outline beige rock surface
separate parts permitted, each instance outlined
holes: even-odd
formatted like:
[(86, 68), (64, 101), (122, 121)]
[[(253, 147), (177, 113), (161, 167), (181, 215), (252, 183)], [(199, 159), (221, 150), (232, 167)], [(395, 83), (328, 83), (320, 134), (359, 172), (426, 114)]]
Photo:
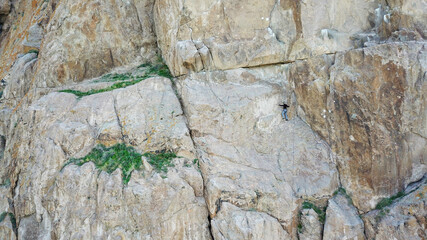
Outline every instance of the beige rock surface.
[(37, 62), (37, 53), (28, 53), (17, 59), (10, 71), (8, 75), (3, 78), (6, 86), (5, 87), (2, 98), (6, 105), (11, 106), (15, 106), (25, 95), (29, 90), (31, 86), (31, 83), (35, 69), (35, 66)]
[(85, 79), (101, 75), (114, 67), (150, 59), (155, 53), (155, 40), (151, 21), (147, 21), (152, 11), (147, 7), (152, 0), (138, 1), (137, 5), (132, 1), (120, 1), (92, 0), (90, 1), (66, 1), (59, 4), (46, 29), (46, 35), (43, 41), (36, 78), (39, 87), (54, 87), (73, 82), (79, 82)]
[(354, 34), (370, 30), (373, 26), (370, 19), (378, 5), (377, 0), (359, 1), (352, 0), (316, 1), (308, 0), (302, 1), (284, 0), (279, 2), (274, 0), (262, 1), (248, 0), (236, 2), (228, 0), (224, 1), (214, 0), (192, 1), (183, 1), (161, 0), (155, 2), (154, 11), (154, 17), (159, 46), (168, 65), (175, 76), (185, 74), (190, 71), (197, 72), (203, 69), (229, 69), (270, 64), (305, 58), (321, 54), (345, 50), (354, 47), (351, 38)]
[(4, 219), (0, 223), (0, 236), (4, 239), (13, 240), (17, 239), (15, 234), (13, 228), (9, 215), (6, 215)]
[(333, 150), (338, 156), (341, 182), (352, 195), (356, 206), (363, 211), (368, 211), (374, 208), (380, 198), (393, 195), (410, 183), (421, 179), (426, 171), (426, 147), (427, 105), (425, 96), (427, 92), (426, 69), (426, 52), (424, 43), (393, 43), (340, 53), (334, 57), (323, 57), (297, 63), (292, 66), (289, 74), (295, 85), (295, 93), (299, 108), (299, 115), (312, 126), (314, 130), (330, 143)]
[(177, 159), (175, 169), (171, 169), (165, 180), (156, 172), (145, 171), (136, 174), (125, 188), (121, 182), (121, 175), (118, 170), (111, 176), (105, 173), (98, 174), (91, 163), (81, 167), (69, 166), (60, 172), (69, 157), (83, 157), (98, 143), (109, 145), (119, 142), (126, 142), (142, 152), (168, 149), (188, 158), (190, 163), (194, 157), (194, 148), (177, 98), (173, 90), (169, 79), (159, 77), (147, 79), (133, 86), (77, 99), (73, 94), (53, 92), (35, 102), (16, 124), (13, 135), (8, 137), (6, 145), (5, 158), (13, 161), (2, 161), (1, 179), (12, 178), (14, 210), (19, 223), (19, 232), (31, 239), (49, 239), (55, 236), (62, 240), (75, 237), (94, 238), (105, 238), (122, 235), (131, 238), (168, 239), (210, 239), (207, 207), (202, 196), (203, 190), (202, 177), (193, 165), (186, 167), (182, 159)]
[[(140, 172), (134, 172), (130, 181), (126, 187), (121, 184), (122, 177), (119, 169), (110, 175), (104, 172), (99, 174), (93, 163), (88, 163), (80, 167), (73, 165), (68, 166), (61, 172), (46, 199), (46, 208), (52, 218), (53, 231), (51, 236), (55, 236), (59, 239), (71, 239), (75, 238), (94, 239), (101, 239), (116, 238), (121, 236), (127, 239), (211, 239), (208, 227), (209, 223), (207, 219), (208, 214), (204, 199), (196, 196), (191, 184), (199, 184), (195, 182), (187, 182), (178, 175), (183, 167), (181, 162), (177, 169), (171, 170), (164, 179), (157, 173), (144, 171)], [(200, 174), (192, 167), (186, 167), (187, 169), (196, 172), (201, 179)]]
[(216, 218), (212, 220), (212, 231), (214, 239), (224, 240), (229, 239), (253, 240), (258, 239), (258, 240), (267, 239), (275, 239), (280, 240), (291, 239), (288, 233), (284, 230), (279, 222), (274, 218), (266, 214), (253, 211), (244, 211), (236, 207), (229, 203), (225, 202), (221, 204), (221, 209)]
[(7, 15), (9, 13), (10, 9), (10, 0), (0, 0), (0, 15)]
[(391, 235), (394, 239), (403, 240), (414, 240), (425, 239), (427, 236), (427, 209), (426, 205), (427, 199), (427, 187), (425, 177), (416, 189), (407, 188), (406, 193), (407, 195), (397, 200), (390, 206), (385, 208), (380, 211), (376, 210), (369, 213), (363, 216), (367, 237), (370, 239), (374, 238), (380, 240), (390, 239)]
[(328, 201), (328, 206), (326, 212), (326, 218), (323, 237), (324, 239), (337, 240), (357, 240), (365, 240), (364, 229), (364, 225), (362, 219), (360, 218), (356, 208), (352, 205), (344, 195), (338, 194)]
[(303, 209), (301, 212), (301, 217), (300, 221), (301, 226), (298, 233), (298, 236), (300, 240), (321, 240), (323, 235), (322, 236), (323, 227), (318, 218), (318, 214), (312, 209)]
[[(18, 220), (17, 236), (22, 239), (297, 239), (365, 238), (356, 210), (364, 216), (367, 239), (426, 239), (425, 195), (422, 187), (397, 201), (384, 212), (372, 210), (380, 199), (392, 196), (427, 173), (427, 68), (426, 39), (427, 5), (423, 0), (299, 0), (234, 1), (228, 0), (110, 0), (69, 1), (49, 0), (0, 0), (0, 78), (5, 88), (0, 104), (0, 211), (12, 212)], [(120, 170), (110, 174), (96, 170), (91, 162), (80, 167), (71, 164), (60, 171), (70, 157), (83, 157), (99, 143), (110, 146), (120, 141), (133, 146), (141, 152), (169, 149), (184, 157), (174, 159), (175, 166), (165, 175), (158, 174), (144, 157), (144, 169), (134, 172), (128, 185), (122, 185)], [(173, 74), (181, 77), (173, 84), (165, 78), (148, 79), (134, 86), (80, 98), (56, 91), (67, 89), (85, 91), (107, 87), (114, 83), (90, 80), (119, 66), (130, 69), (153, 58), (156, 53), (161, 53)], [(329, 200), (328, 217), (323, 236), (322, 226), (313, 210), (303, 210), (300, 217), (301, 201), (324, 202)], [(0, 239), (16, 239), (9, 214), (0, 224)], [(337, 196), (331, 197), (338, 186), (344, 187), (353, 199), (356, 209)], [(281, 119), (279, 105), (283, 100), (290, 104), (288, 123)], [(39, 54), (27, 54), (29, 50), (39, 48)], [(305, 227), (297, 234), (299, 219)]]
[(194, 74), (180, 80), (178, 86), (193, 139), (198, 149), (206, 188), (205, 196), (211, 216), (214, 220), (222, 202), (228, 202), (244, 210), (253, 209), (274, 216), (292, 235), (292, 225), (297, 219), (297, 197), (325, 198), (332, 195), (338, 185), (338, 176), (333, 155), (327, 144), (323, 141), (303, 122), (296, 116), (292, 109), (289, 113), (290, 121), (286, 122), (280, 115), (281, 109), (278, 105), (285, 99), (292, 99), (288, 81), (283, 80), (284, 65), (275, 67), (255, 69), (242, 69)]

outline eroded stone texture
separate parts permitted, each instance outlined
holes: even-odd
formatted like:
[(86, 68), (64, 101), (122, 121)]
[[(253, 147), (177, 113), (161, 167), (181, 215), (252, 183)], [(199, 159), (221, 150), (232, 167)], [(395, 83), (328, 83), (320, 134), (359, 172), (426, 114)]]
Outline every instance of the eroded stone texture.
[[(121, 171), (117, 170), (110, 175), (104, 172), (99, 174), (93, 163), (88, 163), (80, 167), (74, 166), (67, 166), (60, 174), (53, 188), (48, 194), (46, 201), (46, 207), (52, 219), (53, 233), (58, 239), (71, 239), (75, 238), (94, 239), (103, 239), (114, 238), (122, 236), (127, 239), (211, 239), (208, 228), (209, 224), (207, 220), (208, 212), (203, 198), (196, 196), (191, 184), (198, 184), (202, 182), (200, 174), (194, 167), (183, 167), (183, 162), (176, 162), (177, 168), (170, 170), (164, 179), (157, 173), (144, 170), (140, 172), (134, 172), (130, 181), (127, 186), (123, 186), (122, 181)], [(182, 167), (195, 172), (199, 177), (196, 182), (186, 182), (180, 175)]]
[(337, 54), (335, 58), (323, 57), (297, 63), (292, 66), (289, 74), (295, 85), (295, 92), (299, 108), (299, 115), (330, 144), (339, 157), (340, 179), (345, 187), (352, 195), (356, 206), (363, 211), (373, 209), (380, 198), (393, 195), (410, 183), (422, 178), (426, 170), (427, 103), (426, 102), (427, 84), (425, 72), (427, 66), (425, 44), (418, 43), (399, 44), (386, 44)]
[[(202, 196), (203, 190), (202, 177), (193, 165), (194, 149), (179, 102), (173, 90), (169, 79), (159, 77), (147, 79), (133, 86), (77, 99), (73, 94), (53, 92), (43, 97), (30, 106), (28, 112), (18, 119), (6, 144), (5, 161), (1, 162), (1, 179), (11, 178), (12, 182), (14, 209), (18, 221), (22, 220), (19, 226), (19, 233), (37, 237), (32, 239), (55, 238), (65, 239), (74, 237), (87, 239), (94, 238), (105, 238), (123, 235), (131, 239), (138, 238), (167, 239), (210, 239), (206, 205)], [(102, 172), (98, 177), (98, 171), (90, 164), (81, 167), (69, 166), (59, 172), (70, 157), (83, 157), (98, 143), (109, 145), (124, 141), (141, 152), (161, 150), (167, 149), (187, 158), (175, 160), (176, 167), (170, 170), (165, 180), (156, 172), (148, 169), (140, 173), (135, 173), (128, 185), (123, 187), (120, 171), (116, 171), (112, 176)]]
[(54, 87), (72, 82), (79, 82), (85, 79), (98, 76), (117, 66), (138, 62), (146, 61), (155, 55), (155, 39), (150, 19), (151, 9), (146, 6), (152, 5), (152, 0), (140, 1), (136, 4), (132, 1), (118, 1), (95, 0), (85, 1), (66, 1), (59, 4), (46, 29), (46, 34), (41, 51), (37, 75), (38, 87)]
[(293, 235), (292, 224), (296, 221), (297, 211), (296, 197), (304, 197), (321, 198), (330, 196), (337, 187), (338, 178), (333, 155), (326, 143), (319, 138), (309, 127), (296, 116), (293, 107), (289, 113), (290, 121), (282, 120), (280, 104), (285, 98), (292, 103), (292, 97), (289, 86), (283, 75), (286, 65), (256, 69), (242, 69), (194, 74), (179, 81), (179, 89), (193, 139), (198, 147), (206, 190), (205, 195), (211, 216), (214, 220), (221, 202), (228, 202), (245, 210), (251, 209), (266, 213), (278, 219), (288, 232)]
[(426, 239), (427, 235), (427, 181), (424, 179), (424, 183), (416, 189), (407, 189), (406, 193), (407, 195), (397, 200), (389, 207), (384, 208), (380, 211), (376, 210), (369, 213), (363, 216), (367, 237), (369, 239), (374, 239), (383, 240), (390, 239), (391, 235), (394, 239), (403, 240), (417, 240)]
[(37, 63), (37, 53), (28, 53), (18, 58), (12, 67), (8, 75), (6, 75), (3, 79), (5, 86), (3, 93), (4, 105), (15, 106), (25, 95), (28, 91), (31, 85), (35, 68), (35, 64)]
[(0, 0), (0, 15), (7, 15), (9, 13), (10, 9), (10, 0)]
[(202, 0), (204, 1), (162, 0), (155, 3), (154, 16), (159, 46), (165, 59), (173, 74), (177, 76), (193, 71), (199, 72), (203, 69), (228, 69), (269, 64), (310, 57), (316, 55), (344, 50), (354, 47), (351, 38), (354, 34), (370, 30), (373, 26), (373, 15), (378, 4), (377, 0), (361, 1), (352, 0), (316, 1), (311, 0), (301, 1), (286, 0), (278, 1), (273, 0), (261, 1), (252, 0), (238, 1)]
[(279, 240), (291, 239), (287, 232), (282, 227), (280, 223), (274, 218), (266, 214), (253, 211), (245, 211), (238, 208), (229, 203), (225, 202), (221, 204), (221, 209), (216, 218), (212, 220), (212, 231), (214, 239), (224, 240), (231, 239), (251, 240), (272, 239), (281, 239)]
[(323, 239), (339, 240), (341, 239), (345, 240), (349, 239), (356, 240), (365, 240), (364, 230), (364, 226), (363, 222), (359, 216), (358, 211), (344, 195), (338, 194), (328, 201), (328, 206), (326, 212), (326, 219), (324, 228), (324, 232)]
[(323, 226), (320, 222), (318, 218), (318, 214), (312, 209), (302, 209), (301, 214), (300, 225), (298, 231), (298, 236), (300, 240), (321, 240), (322, 238), (322, 234)]
[(3, 220), (3, 221), (0, 222), (0, 237), (2, 237), (4, 239), (13, 240), (17, 239), (17, 238), (13, 229), (13, 225), (12, 225), (10, 217), (8, 213)]
[(390, 12), (388, 16), (390, 24), (390, 31), (395, 31), (391, 33), (398, 41), (413, 40), (419, 40), (426, 39), (427, 35), (427, 28), (426, 24), (427, 20), (427, 5), (426, 1), (420, 0), (390, 0), (392, 1), (387, 1)]

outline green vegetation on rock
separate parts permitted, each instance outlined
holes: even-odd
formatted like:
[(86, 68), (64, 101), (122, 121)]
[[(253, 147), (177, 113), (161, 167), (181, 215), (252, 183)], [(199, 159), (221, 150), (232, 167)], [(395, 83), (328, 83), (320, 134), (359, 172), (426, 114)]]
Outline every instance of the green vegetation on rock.
[(403, 191), (401, 191), (394, 195), (389, 198), (384, 198), (376, 205), (376, 209), (379, 210), (383, 209), (385, 207), (390, 206), (393, 202), (393, 201), (406, 195)]
[(336, 196), (334, 195), (340, 194), (344, 196), (348, 201), (349, 204), (353, 205), (353, 202), (351, 198), (347, 193), (345, 189), (341, 187), (339, 187), (334, 193), (333, 195)]
[(159, 151), (161, 152), (151, 153), (144, 153), (143, 156), (147, 158), (148, 162), (152, 165), (157, 172), (161, 172), (166, 173), (168, 169), (168, 167), (173, 167), (174, 165), (172, 162), (173, 159), (177, 157), (175, 153), (171, 152), (163, 151)]
[(89, 154), (82, 158), (72, 158), (65, 164), (63, 168), (70, 164), (74, 164), (80, 166), (88, 162), (93, 162), (97, 168), (108, 173), (112, 173), (119, 167), (122, 171), (123, 183), (127, 184), (129, 181), (133, 170), (140, 170), (142, 167), (142, 163), (141, 156), (145, 156), (147, 160), (154, 168), (158, 172), (167, 173), (168, 167), (174, 167), (172, 160), (177, 157), (175, 153), (166, 151), (160, 151), (152, 153), (148, 152), (143, 154), (138, 153), (132, 146), (127, 146), (122, 142), (111, 147), (107, 147), (101, 144), (95, 147)]
[(142, 155), (136, 151), (133, 147), (121, 143), (115, 145), (111, 147), (107, 147), (103, 145), (99, 145), (94, 148), (88, 155), (82, 158), (72, 158), (64, 167), (69, 164), (75, 164), (81, 166), (88, 162), (93, 162), (97, 168), (108, 173), (112, 173), (119, 167), (122, 171), (123, 180), (124, 184), (128, 183), (130, 179), (132, 171), (141, 169), (142, 164), (141, 157)]
[(302, 208), (305, 209), (313, 209), (318, 215), (318, 220), (323, 224), (325, 223), (326, 217), (326, 207), (322, 209), (318, 207), (314, 204), (310, 202), (306, 201), (304, 201), (302, 205)]
[(101, 79), (94, 82), (115, 82), (114, 84), (108, 87), (100, 89), (94, 89), (84, 92), (76, 90), (69, 89), (58, 91), (60, 92), (71, 93), (75, 95), (79, 98), (90, 95), (111, 91), (116, 89), (123, 88), (136, 84), (146, 79), (151, 77), (160, 76), (172, 79), (173, 77), (170, 72), (167, 66), (160, 57), (156, 62), (152, 63), (146, 63), (139, 66), (138, 65), (138, 69), (145, 68), (147, 69), (141, 69), (144, 73), (141, 75), (133, 75), (132, 73), (114, 74), (107, 74), (101, 77)]
[(10, 212), (4, 212), (0, 214), (0, 223), (5, 219), (7, 215), (9, 215), (13, 230), (16, 234), (17, 230), (17, 226), (16, 219), (14, 214)]

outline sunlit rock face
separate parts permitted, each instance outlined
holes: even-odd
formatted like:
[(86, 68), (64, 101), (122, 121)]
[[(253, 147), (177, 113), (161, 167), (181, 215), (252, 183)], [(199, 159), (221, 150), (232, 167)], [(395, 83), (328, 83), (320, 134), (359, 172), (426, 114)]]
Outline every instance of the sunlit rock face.
[[(0, 239), (274, 239), (426, 239), (426, 234), (427, 110), (427, 61), (426, 40), (427, 4), (421, 0), (335, 0), (331, 1), (295, 0), (236, 1), (224, 0), (110, 0), (44, 1), (0, 0)], [(136, 162), (123, 161), (115, 168), (117, 157), (101, 164), (97, 159), (79, 164), (76, 160), (90, 155), (101, 144), (108, 148), (122, 144), (140, 154)], [(150, 159), (143, 153), (162, 154), (171, 152), (177, 155), (169, 163), (163, 158)], [(282, 118), (282, 103), (288, 103), (287, 120)], [(98, 158), (116, 156), (108, 151)], [(138, 164), (138, 169), (129, 168), (130, 164)]]

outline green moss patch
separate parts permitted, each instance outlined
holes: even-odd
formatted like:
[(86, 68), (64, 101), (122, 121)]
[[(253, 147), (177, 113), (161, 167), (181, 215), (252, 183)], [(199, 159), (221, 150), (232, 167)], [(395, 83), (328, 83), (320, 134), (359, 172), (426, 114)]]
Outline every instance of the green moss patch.
[(323, 224), (325, 223), (326, 217), (326, 207), (322, 208), (317, 207), (316, 205), (310, 202), (306, 201), (304, 201), (302, 205), (302, 208), (305, 209), (313, 209), (318, 215), (318, 220)]
[(141, 76), (139, 77), (133, 78), (133, 80), (128, 81), (124, 81), (118, 82), (108, 87), (100, 89), (93, 89), (89, 91), (85, 92), (80, 91), (76, 90), (70, 90), (70, 89), (58, 91), (60, 92), (71, 93), (75, 95), (80, 98), (82, 97), (91, 95), (99, 93), (106, 92), (121, 88), (125, 88), (125, 87), (133, 85), (142, 81), (143, 80), (147, 79), (149, 76)]
[(393, 201), (406, 195), (403, 191), (401, 191), (394, 195), (389, 198), (384, 198), (376, 205), (376, 209), (379, 210), (383, 209), (385, 207), (390, 206), (393, 202)]
[(173, 167), (174, 165), (172, 162), (173, 159), (177, 157), (175, 153), (171, 152), (163, 151), (159, 151), (161, 152), (149, 153), (144, 153), (143, 156), (145, 156), (150, 164), (152, 165), (157, 172), (160, 172), (167, 173), (168, 167)]
[(59, 91), (60, 92), (71, 93), (75, 95), (80, 98), (82, 97), (99, 93), (111, 91), (116, 89), (123, 88), (136, 84), (146, 79), (151, 77), (160, 76), (172, 79), (173, 77), (169, 70), (167, 66), (159, 56), (159, 59), (152, 63), (145, 63), (137, 67), (144, 74), (134, 75), (132, 73), (114, 74), (107, 74), (101, 77), (101, 79), (94, 82), (115, 82), (114, 84), (108, 87), (100, 89), (94, 89), (89, 91), (83, 92), (81, 91), (68, 89)]
[(154, 168), (158, 173), (167, 173), (168, 167), (174, 167), (172, 160), (177, 157), (175, 153), (166, 151), (164, 150), (151, 153), (150, 152), (142, 154), (138, 153), (132, 146), (127, 146), (122, 142), (111, 147), (107, 147), (101, 144), (97, 146), (86, 156), (82, 158), (72, 158), (65, 164), (63, 168), (70, 164), (74, 164), (80, 166), (88, 162), (92, 162), (95, 164), (96, 168), (111, 174), (113, 172), (118, 168), (122, 169), (123, 183), (126, 185), (129, 181), (133, 170), (142, 170), (142, 164), (141, 156), (145, 156), (147, 160)]
[(117, 144), (111, 147), (107, 147), (103, 145), (99, 145), (94, 148), (88, 155), (82, 158), (72, 158), (64, 167), (69, 164), (75, 164), (81, 166), (88, 162), (93, 162), (97, 168), (108, 173), (112, 173), (119, 167), (122, 171), (123, 181), (126, 185), (129, 181), (133, 170), (140, 170), (142, 165), (141, 156), (143, 155), (139, 153), (132, 147), (121, 143), (122, 144)]

